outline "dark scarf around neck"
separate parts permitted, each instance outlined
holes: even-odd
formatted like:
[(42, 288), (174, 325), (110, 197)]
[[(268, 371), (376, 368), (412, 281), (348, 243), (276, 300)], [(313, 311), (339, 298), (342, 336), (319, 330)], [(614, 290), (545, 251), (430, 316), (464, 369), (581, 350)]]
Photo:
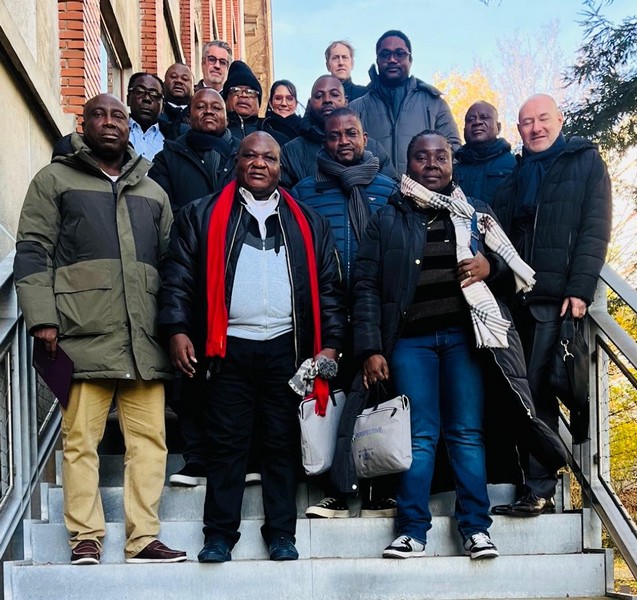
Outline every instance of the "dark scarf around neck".
[(522, 159), (518, 173), (518, 192), (517, 196), (518, 212), (529, 214), (534, 214), (537, 207), (539, 190), (545, 175), (557, 157), (561, 154), (564, 149), (566, 142), (564, 135), (561, 132), (558, 137), (552, 145), (547, 149), (541, 152), (533, 153), (523, 148)]
[(356, 239), (360, 242), (361, 238), (371, 214), (368, 201), (361, 188), (370, 184), (379, 172), (379, 159), (370, 152), (365, 151), (361, 162), (355, 165), (348, 166), (340, 164), (327, 153), (323, 147), (317, 154), (317, 163), (318, 167), (316, 179), (318, 183), (331, 179), (336, 179), (348, 195), (348, 213)]

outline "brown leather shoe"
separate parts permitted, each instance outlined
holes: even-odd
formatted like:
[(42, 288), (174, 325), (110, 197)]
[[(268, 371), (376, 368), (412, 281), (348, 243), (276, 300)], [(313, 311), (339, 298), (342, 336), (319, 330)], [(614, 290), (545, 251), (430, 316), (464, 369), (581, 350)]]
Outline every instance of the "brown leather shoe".
[(523, 496), (515, 502), (510, 504), (493, 506), (491, 510), (491, 514), (525, 518), (534, 517), (548, 513), (555, 513), (555, 503), (553, 498), (546, 499), (531, 493)]
[(182, 562), (187, 560), (186, 552), (171, 549), (158, 540), (152, 540), (144, 549), (134, 556), (130, 558), (126, 558), (126, 563), (169, 563)]
[(100, 552), (98, 543), (93, 540), (82, 540), (72, 549), (71, 558), (71, 565), (82, 565), (99, 564), (100, 560)]

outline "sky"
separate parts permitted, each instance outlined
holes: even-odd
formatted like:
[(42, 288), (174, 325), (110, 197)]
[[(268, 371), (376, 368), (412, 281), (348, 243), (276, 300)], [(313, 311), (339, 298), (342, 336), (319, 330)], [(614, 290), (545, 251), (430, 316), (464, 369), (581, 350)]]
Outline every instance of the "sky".
[[(374, 49), (377, 38), (388, 29), (400, 29), (411, 39), (413, 52), (412, 75), (429, 82), (436, 72), (443, 74), (454, 70), (464, 73), (470, 73), (476, 64), (497, 66), (501, 60), (496, 44), (497, 38), (508, 37), (515, 31), (536, 35), (549, 23), (556, 22), (560, 30), (560, 44), (566, 59), (572, 64), (583, 36), (583, 28), (576, 22), (582, 19), (583, 0), (490, 0), (487, 7), (479, 0), (271, 0), (272, 9), (275, 79), (287, 78), (297, 85), (300, 101), (305, 103), (315, 79), (325, 71), (324, 51), (331, 41), (345, 38), (356, 48), (355, 66), (352, 76), (354, 83), (367, 84), (369, 66), (375, 61)], [(615, 0), (601, 11), (612, 21), (620, 21), (623, 17), (637, 13), (637, 3), (633, 0)]]

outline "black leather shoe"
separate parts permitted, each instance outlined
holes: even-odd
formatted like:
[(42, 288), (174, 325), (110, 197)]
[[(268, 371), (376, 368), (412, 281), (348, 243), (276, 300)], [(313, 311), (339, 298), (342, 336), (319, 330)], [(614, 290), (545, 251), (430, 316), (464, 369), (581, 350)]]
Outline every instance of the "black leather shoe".
[(277, 561), (283, 561), (296, 560), (300, 557), (294, 543), (289, 539), (284, 537), (280, 537), (273, 540), (269, 545), (269, 552), (270, 560)]
[(538, 516), (542, 514), (551, 513), (555, 513), (555, 503), (553, 498), (546, 499), (538, 496), (532, 493), (523, 496), (513, 503), (504, 505), (497, 505), (491, 508), (491, 514), (526, 518)]
[(217, 563), (229, 561), (231, 560), (231, 552), (228, 544), (222, 537), (209, 537), (211, 538), (206, 538), (204, 546), (198, 555), (198, 561), (201, 563)]

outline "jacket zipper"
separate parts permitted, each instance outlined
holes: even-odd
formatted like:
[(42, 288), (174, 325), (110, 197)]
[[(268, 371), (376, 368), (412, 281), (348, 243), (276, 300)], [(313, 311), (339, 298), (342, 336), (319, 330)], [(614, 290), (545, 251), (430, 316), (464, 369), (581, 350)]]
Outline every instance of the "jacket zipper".
[(292, 271), (290, 261), (290, 254), (285, 231), (283, 227), (280, 211), (277, 211), (277, 215), (281, 229), (286, 252), (286, 260), (288, 271), (288, 275), (290, 280), (292, 305), (292, 312), (294, 335), (295, 361), (295, 366), (299, 367), (299, 357), (298, 342), (297, 338), (298, 334), (298, 327), (296, 315), (295, 293), (294, 288), (294, 283), (292, 275)]
[(239, 225), (240, 224), (243, 211), (243, 204), (240, 204), (240, 210), (238, 218), (231, 238), (230, 243), (228, 254), (226, 260), (225, 269), (226, 275), (227, 273), (228, 267), (231, 255), (236, 238), (237, 233)]

